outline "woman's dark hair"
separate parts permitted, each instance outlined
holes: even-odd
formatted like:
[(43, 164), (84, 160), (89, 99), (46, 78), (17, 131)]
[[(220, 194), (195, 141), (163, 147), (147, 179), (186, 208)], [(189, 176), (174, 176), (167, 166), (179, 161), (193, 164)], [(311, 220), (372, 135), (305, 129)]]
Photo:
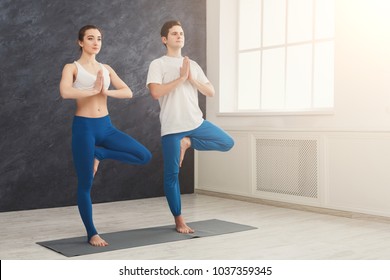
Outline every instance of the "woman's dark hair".
[[(98, 30), (101, 34), (102, 38), (103, 36), (101, 29), (94, 25), (86, 25), (82, 27), (79, 31), (78, 35), (78, 39), (79, 41), (83, 41), (83, 39), (87, 30), (94, 29)], [(81, 46), (80, 49), (81, 50), (82, 50)]]

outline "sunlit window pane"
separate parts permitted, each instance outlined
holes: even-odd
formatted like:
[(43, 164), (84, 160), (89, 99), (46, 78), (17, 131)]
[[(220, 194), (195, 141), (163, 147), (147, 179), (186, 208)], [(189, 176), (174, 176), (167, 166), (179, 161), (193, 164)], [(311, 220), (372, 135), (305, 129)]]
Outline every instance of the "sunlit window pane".
[(288, 39), (288, 43), (292, 43), (305, 41), (312, 40), (313, 34), (312, 35), (313, 11), (312, 5), (313, 0), (289, 0), (288, 3), (288, 15), (287, 13), (288, 21), (288, 30), (287, 35)]
[(324, 43), (320, 43), (315, 46), (314, 73), (314, 99), (313, 103), (314, 107), (319, 108), (328, 108), (333, 106), (334, 77), (334, 63), (333, 59), (329, 59), (334, 56), (334, 42), (326, 42)]
[(286, 0), (264, 0), (263, 9), (264, 9), (263, 16), (264, 20), (263, 21), (263, 46), (265, 47), (275, 45), (280, 45), (285, 43), (285, 33), (286, 11)]
[(266, 110), (277, 109), (283, 109), (284, 105), (284, 99), (285, 71), (285, 48), (277, 48), (273, 49), (263, 51), (262, 64), (263, 68), (262, 69), (262, 109)]
[(286, 86), (286, 107), (293, 109), (304, 108), (311, 108), (311, 95), (312, 73), (312, 44), (308, 45), (301, 45), (287, 48), (287, 63)]
[(242, 50), (254, 48), (259, 48), (261, 45), (261, 1), (257, 0), (241, 0), (239, 6), (239, 15), (240, 19), (239, 24), (239, 49)]
[(334, 35), (334, 1), (332, 0), (316, 0), (316, 12), (315, 19), (316, 17), (315, 26), (315, 39), (332, 38)]
[(253, 52), (243, 53), (239, 55), (239, 80), (238, 85), (239, 89), (238, 104), (238, 110), (251, 110), (260, 108), (260, 63), (260, 51)]
[(335, 0), (237, 0), (240, 5), (230, 7), (238, 10), (237, 14), (238, 20), (237, 32), (239, 41), (237, 45), (237, 56), (234, 61), (237, 66), (237, 79), (234, 79), (234, 88), (238, 89), (233, 99), (227, 99), (235, 110), (242, 111), (295, 111), (315, 109), (332, 108), (334, 103), (334, 56)]

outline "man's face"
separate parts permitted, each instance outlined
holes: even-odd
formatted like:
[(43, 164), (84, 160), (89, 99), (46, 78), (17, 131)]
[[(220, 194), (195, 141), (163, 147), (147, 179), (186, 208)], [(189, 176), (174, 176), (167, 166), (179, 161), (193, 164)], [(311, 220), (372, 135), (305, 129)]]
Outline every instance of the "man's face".
[(184, 32), (181, 26), (174, 26), (169, 29), (168, 36), (162, 38), (163, 42), (167, 47), (175, 49), (181, 48), (184, 46), (185, 40)]

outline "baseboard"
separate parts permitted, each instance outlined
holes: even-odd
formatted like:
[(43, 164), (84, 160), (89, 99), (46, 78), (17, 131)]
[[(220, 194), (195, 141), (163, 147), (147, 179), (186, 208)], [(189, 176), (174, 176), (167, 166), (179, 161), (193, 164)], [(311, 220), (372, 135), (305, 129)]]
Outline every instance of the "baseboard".
[(223, 193), (204, 190), (195, 189), (195, 193), (198, 194), (211, 196), (223, 198), (231, 199), (253, 203), (291, 209), (303, 211), (314, 212), (314, 213), (330, 215), (348, 218), (359, 220), (363, 220), (390, 224), (390, 217), (387, 217), (367, 214), (341, 210), (318, 207), (302, 205), (297, 204), (263, 199)]

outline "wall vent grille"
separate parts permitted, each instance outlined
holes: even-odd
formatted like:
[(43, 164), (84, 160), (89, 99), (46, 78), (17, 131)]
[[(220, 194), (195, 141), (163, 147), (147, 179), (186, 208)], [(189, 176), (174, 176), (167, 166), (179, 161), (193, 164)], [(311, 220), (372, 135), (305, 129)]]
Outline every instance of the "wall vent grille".
[(257, 191), (303, 197), (314, 198), (318, 198), (318, 161), (317, 140), (285, 139), (256, 139), (256, 187)]

